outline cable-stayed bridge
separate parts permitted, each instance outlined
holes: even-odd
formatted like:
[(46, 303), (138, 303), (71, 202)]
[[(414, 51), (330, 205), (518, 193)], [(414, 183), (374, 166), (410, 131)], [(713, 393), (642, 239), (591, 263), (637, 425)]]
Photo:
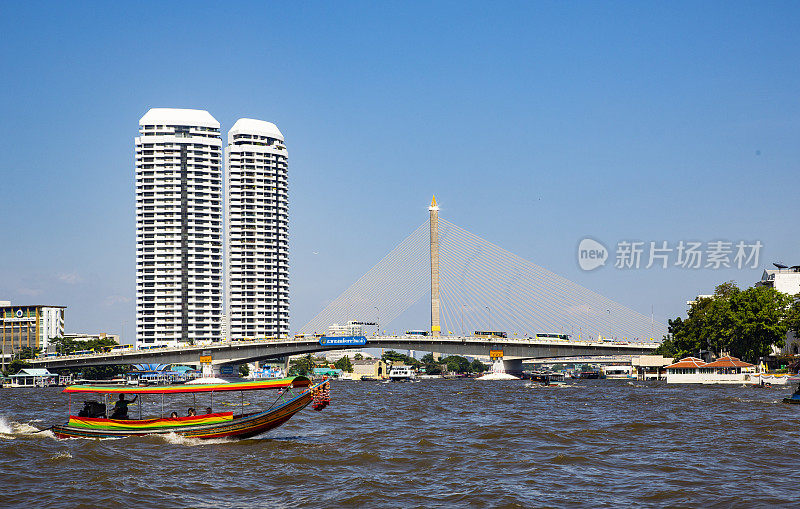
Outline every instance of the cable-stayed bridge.
[(471, 336), (474, 331), (505, 331), (510, 337), (535, 338), (537, 334), (569, 335), (573, 340), (604, 340), (653, 343), (666, 335), (666, 325), (524, 259), (439, 217), (434, 198), (431, 208), (431, 219), (420, 226), (365, 274), (299, 330), (304, 333), (325, 333), (333, 323), (344, 324), (350, 321), (372, 321), (380, 317), (379, 326), (385, 328), (421, 299), (431, 296), (431, 325), (425, 328), (435, 336)]
[[(585, 356), (637, 355), (651, 353), (666, 330), (666, 325), (547, 270), (438, 217), (435, 197), (430, 208), (430, 218), (302, 328), (300, 337), (263, 339), (256, 341), (227, 341), (201, 346), (186, 345), (164, 349), (37, 359), (31, 362), (37, 365), (58, 368), (113, 364), (146, 363), (174, 363), (197, 364), (202, 356), (218, 366), (343, 348), (324, 344), (313, 335), (327, 333), (332, 324), (346, 324), (352, 321), (368, 322), (379, 313), (385, 327), (422, 299), (429, 296), (431, 316), (423, 335), (372, 335), (364, 347), (421, 351), (489, 357), (493, 353), (518, 364), (521, 359)], [(476, 336), (473, 331), (485, 332)]]

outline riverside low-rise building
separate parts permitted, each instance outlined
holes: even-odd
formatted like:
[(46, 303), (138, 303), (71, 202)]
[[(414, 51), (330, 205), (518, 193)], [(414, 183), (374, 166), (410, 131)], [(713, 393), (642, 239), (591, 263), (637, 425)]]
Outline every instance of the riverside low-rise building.
[(353, 369), (351, 376), (354, 380), (359, 380), (363, 377), (378, 379), (383, 379), (388, 377), (387, 364), (380, 359), (364, 359), (362, 360), (355, 360), (351, 362)]
[(665, 367), (673, 363), (673, 359), (659, 355), (640, 355), (631, 358), (632, 374), (637, 380), (660, 380), (666, 377), (666, 372)]
[(39, 368), (24, 368), (17, 373), (9, 377), (11, 387), (47, 387), (56, 384), (59, 380), (59, 375), (55, 373), (51, 373), (47, 369)]
[(709, 363), (695, 357), (686, 357), (666, 367), (667, 377), (667, 383), (729, 384), (758, 384), (760, 380), (756, 372), (756, 366), (730, 356), (726, 356)]

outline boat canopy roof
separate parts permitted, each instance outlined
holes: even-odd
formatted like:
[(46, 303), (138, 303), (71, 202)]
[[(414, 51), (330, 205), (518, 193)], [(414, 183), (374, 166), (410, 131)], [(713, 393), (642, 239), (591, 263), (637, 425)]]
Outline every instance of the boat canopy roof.
[(302, 376), (278, 379), (254, 381), (223, 383), (188, 385), (157, 386), (153, 387), (123, 386), (106, 386), (74, 385), (66, 387), (62, 392), (66, 393), (104, 393), (127, 394), (173, 394), (207, 392), (232, 391), (261, 390), (278, 389), (288, 387), (308, 387), (311, 383), (309, 378)]

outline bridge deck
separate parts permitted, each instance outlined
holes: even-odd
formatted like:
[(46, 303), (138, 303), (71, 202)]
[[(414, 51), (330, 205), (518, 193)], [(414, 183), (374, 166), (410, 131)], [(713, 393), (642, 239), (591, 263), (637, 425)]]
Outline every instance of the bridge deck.
[(232, 364), (279, 358), (287, 356), (351, 348), (374, 348), (439, 352), (446, 355), (489, 356), (490, 350), (502, 350), (505, 359), (520, 359), (651, 354), (658, 344), (654, 343), (603, 342), (524, 339), (491, 339), (468, 337), (373, 336), (368, 338), (366, 345), (352, 346), (321, 346), (317, 339), (296, 339), (222, 342), (209, 345), (198, 345), (100, 354), (76, 355), (34, 359), (30, 361), (35, 366), (55, 369), (118, 364), (156, 363), (175, 364), (199, 364), (199, 357), (205, 352), (210, 353), (213, 364)]

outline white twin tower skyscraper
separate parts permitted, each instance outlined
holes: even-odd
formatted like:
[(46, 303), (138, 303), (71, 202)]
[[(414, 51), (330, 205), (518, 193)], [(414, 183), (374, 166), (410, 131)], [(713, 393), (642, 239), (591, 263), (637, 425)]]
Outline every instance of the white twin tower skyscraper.
[(139, 346), (176, 346), (182, 343), (212, 342), (227, 339), (278, 337), (289, 333), (288, 250), (288, 157), (282, 133), (273, 123), (251, 119), (239, 119), (228, 132), (223, 176), (220, 124), (207, 110), (152, 108), (139, 120), (139, 136), (135, 138), (136, 173), (136, 339)]

